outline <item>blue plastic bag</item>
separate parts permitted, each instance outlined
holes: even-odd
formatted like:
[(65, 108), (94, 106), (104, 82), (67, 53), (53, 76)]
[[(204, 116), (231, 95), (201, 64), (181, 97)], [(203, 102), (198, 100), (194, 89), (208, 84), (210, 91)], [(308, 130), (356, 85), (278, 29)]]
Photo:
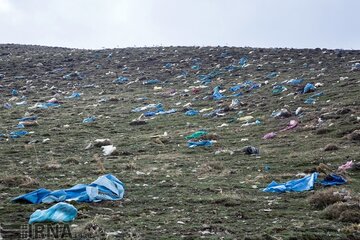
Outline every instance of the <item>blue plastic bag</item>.
[(11, 93), (13, 97), (14, 96), (18, 96), (18, 91), (16, 89), (12, 89)]
[(186, 111), (185, 114), (187, 116), (194, 116), (199, 114), (199, 111), (191, 109), (191, 110)]
[(320, 182), (322, 185), (326, 186), (341, 185), (346, 183), (347, 181), (346, 179), (341, 176), (334, 174), (330, 174), (326, 176), (325, 179)]
[(220, 93), (219, 90), (220, 92), (220, 88), (221, 87), (217, 86), (213, 89), (213, 99), (215, 100), (219, 100), (225, 97), (225, 96)]
[(267, 192), (275, 192), (279, 193), (288, 192), (300, 192), (310, 190), (312, 190), (315, 182), (317, 179), (319, 173), (315, 172), (310, 175), (308, 175), (300, 179), (292, 180), (289, 181), (285, 183), (278, 183), (275, 181), (273, 181), (262, 191)]
[(24, 202), (36, 204), (43, 203), (47, 203), (67, 201), (88, 202), (99, 202), (105, 200), (118, 200), (122, 199), (125, 191), (123, 183), (114, 176), (110, 174), (109, 174), (98, 177), (99, 178), (90, 184), (78, 184), (68, 189), (63, 189), (52, 191), (42, 188), (26, 194), (17, 197), (11, 200), (14, 202)]
[(307, 83), (304, 88), (303, 90), (303, 94), (307, 93), (311, 91), (315, 91), (316, 89), (316, 88), (313, 84), (309, 83)]
[(247, 65), (248, 59), (246, 56), (244, 56), (239, 60), (239, 64), (241, 67), (245, 67), (246, 63)]
[(94, 116), (90, 116), (92, 117), (85, 118), (83, 121), (83, 123), (92, 123), (96, 121), (96, 117)]
[(119, 76), (118, 78), (113, 81), (113, 83), (120, 84), (122, 84), (128, 82), (128, 78), (127, 77)]
[(72, 95), (64, 97), (67, 99), (79, 99), (81, 96), (81, 94), (77, 92), (73, 92)]
[(31, 224), (39, 222), (68, 222), (72, 221), (76, 218), (77, 214), (77, 210), (73, 205), (66, 203), (58, 203), (53, 206), (47, 209), (43, 210), (37, 210), (31, 215), (29, 220), (29, 224)]
[(161, 83), (161, 81), (156, 79), (152, 79), (152, 80), (143, 81), (143, 84), (146, 85), (151, 85)]
[(12, 131), (14, 132), (10, 132), (10, 137), (13, 138), (19, 138), (28, 134), (30, 133), (26, 131)]
[(213, 142), (209, 140), (202, 140), (197, 142), (189, 141), (188, 143), (188, 147), (191, 148), (202, 146), (204, 147), (208, 147), (212, 146)]

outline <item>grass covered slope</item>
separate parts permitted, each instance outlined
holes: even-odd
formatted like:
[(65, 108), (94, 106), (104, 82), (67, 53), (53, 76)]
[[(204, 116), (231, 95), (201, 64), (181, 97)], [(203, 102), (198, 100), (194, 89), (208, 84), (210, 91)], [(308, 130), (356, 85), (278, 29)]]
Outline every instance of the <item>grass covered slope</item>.
[[(125, 183), (126, 189), (124, 200), (98, 203), (72, 203), (80, 212), (70, 228), (76, 238), (179, 239), (221, 239), (359, 239), (359, 217), (348, 220), (328, 217), (326, 210), (315, 208), (309, 198), (325, 189), (317, 184), (314, 191), (279, 194), (261, 192), (273, 180), (283, 182), (301, 177), (303, 173), (325, 165), (328, 170), (319, 173), (322, 180), (324, 172), (334, 170), (349, 160), (359, 161), (360, 71), (353, 69), (356, 62), (360, 62), (360, 51), (347, 51), (320, 49), (273, 49), (210, 47), (170, 47), (84, 50), (16, 45), (0, 45), (0, 111), (1, 125), (0, 156), (2, 169), (0, 175), (0, 222), (4, 231), (8, 228), (19, 229), (36, 209), (44, 209), (52, 205), (11, 204), (11, 198), (42, 187), (53, 190), (67, 188), (80, 183), (90, 183), (103, 173), (111, 173)], [(177, 109), (176, 113), (143, 118), (146, 124), (134, 125), (129, 123), (144, 113), (132, 112), (135, 108), (162, 102), (164, 110)], [(199, 130), (206, 130), (216, 142), (210, 147), (188, 148), (186, 136)], [(18, 119), (27, 114), (38, 116), (38, 125), (24, 128), (31, 134), (15, 139), (8, 138), (8, 133), (17, 130)], [(347, 191), (356, 203), (360, 187), (359, 170), (345, 172), (348, 183), (333, 189)], [(108, 137), (117, 149), (117, 155), (103, 156), (100, 148), (85, 149), (90, 142)], [(264, 134), (285, 128), (291, 120), (300, 122), (296, 128), (278, 133), (275, 138), (264, 140)], [(54, 97), (61, 102), (61, 107), (31, 108), (37, 103), (44, 103)], [(260, 148), (260, 156), (244, 155), (240, 149), (249, 145)], [(273, 118), (271, 113), (286, 108), (292, 115), (285, 118)], [(317, 84), (314, 92), (302, 94), (298, 91), (307, 83)], [(212, 99), (213, 89), (219, 85), (226, 98)], [(260, 124), (247, 125), (240, 119), (245, 116), (253, 116), (249, 123), (259, 120)], [(188, 116), (184, 113), (190, 109), (203, 110), (199, 115)], [(298, 87), (285, 82), (291, 79), (304, 79)], [(303, 102), (311, 96), (321, 92), (312, 105)], [(233, 93), (228, 88), (247, 82), (246, 86)], [(96, 116), (96, 122), (83, 124), (83, 118)], [(119, 77), (127, 77), (125, 83), (116, 85), (113, 81)], [(80, 99), (65, 98), (74, 92), (82, 93)], [(282, 92), (272, 93), (277, 84), (287, 89)], [(18, 238), (18, 231), (6, 231), (10, 238)], [(240, 100), (236, 108), (229, 107), (233, 99)], [(203, 116), (216, 109), (223, 109), (217, 114)], [(146, 81), (155, 79), (160, 83), (145, 85)], [(18, 90), (18, 96), (11, 96), (12, 89)], [(294, 115), (300, 106), (303, 114)], [(13, 107), (8, 109), (1, 107), (7, 103)], [(243, 57), (247, 57), (247, 63), (238, 61)], [(333, 144), (329, 151), (324, 150), (328, 144)], [(26, 100), (26, 105), (15, 105)], [(236, 98), (229, 95), (240, 93)]]

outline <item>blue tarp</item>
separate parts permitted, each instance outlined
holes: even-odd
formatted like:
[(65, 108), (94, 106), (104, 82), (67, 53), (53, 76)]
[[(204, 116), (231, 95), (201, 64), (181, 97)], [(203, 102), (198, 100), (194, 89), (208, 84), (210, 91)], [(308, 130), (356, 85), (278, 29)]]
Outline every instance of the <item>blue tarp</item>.
[(285, 183), (278, 183), (275, 181), (273, 181), (262, 191), (267, 192), (275, 192), (279, 193), (288, 192), (300, 192), (310, 190), (312, 190), (319, 173), (315, 172), (310, 175), (308, 175), (300, 179), (292, 180), (289, 181)]
[(124, 192), (124, 184), (114, 176), (110, 174), (109, 174), (98, 177), (99, 178), (90, 184), (78, 184), (68, 189), (63, 189), (52, 191), (42, 188), (26, 194), (17, 197), (11, 200), (14, 202), (24, 202), (36, 204), (43, 203), (61, 202), (66, 201), (89, 202), (99, 202), (103, 200), (119, 200), (123, 198)]
[(58, 203), (53, 206), (47, 209), (43, 210), (37, 210), (31, 215), (29, 220), (29, 224), (40, 222), (68, 222), (72, 221), (76, 218), (77, 214), (77, 210), (73, 205), (66, 203)]
[(326, 176), (324, 180), (320, 182), (322, 185), (326, 186), (341, 185), (346, 183), (347, 181), (346, 179), (341, 176), (334, 174), (330, 174)]

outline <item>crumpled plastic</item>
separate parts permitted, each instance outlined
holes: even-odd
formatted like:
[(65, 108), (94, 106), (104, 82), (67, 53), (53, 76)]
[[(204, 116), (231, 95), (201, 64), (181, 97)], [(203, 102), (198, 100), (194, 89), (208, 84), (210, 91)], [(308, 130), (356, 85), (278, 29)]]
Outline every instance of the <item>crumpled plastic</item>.
[(198, 138), (207, 134), (207, 132), (205, 131), (198, 131), (194, 133), (185, 137), (185, 139), (193, 139)]
[(14, 131), (9, 133), (10, 137), (11, 138), (19, 138), (21, 137), (29, 134), (29, 132), (25, 131)]
[(188, 143), (188, 147), (191, 148), (202, 146), (203, 147), (209, 147), (213, 145), (213, 141), (209, 140), (202, 140), (197, 142), (189, 141)]
[(341, 185), (346, 183), (347, 181), (346, 179), (341, 176), (337, 175), (332, 173), (332, 174), (327, 175), (324, 180), (323, 179), (320, 183), (325, 186)]
[(64, 97), (67, 99), (79, 99), (81, 96), (81, 94), (77, 92), (74, 92), (69, 96)]
[(90, 116), (92, 117), (88, 117), (83, 120), (83, 123), (91, 123), (96, 121), (96, 117), (94, 116)]
[(225, 96), (220, 93), (220, 88), (221, 87), (217, 86), (213, 89), (213, 95), (212, 95), (214, 100), (219, 100), (225, 97)]
[(43, 210), (37, 210), (30, 216), (29, 223), (30, 224), (41, 222), (70, 222), (74, 220), (76, 218), (77, 214), (77, 210), (73, 205), (66, 203), (58, 203), (47, 209)]
[(281, 132), (293, 129), (297, 127), (298, 125), (298, 121), (294, 120), (291, 120), (287, 126), (286, 128), (280, 130), (280, 132)]
[(271, 132), (266, 134), (263, 136), (263, 139), (271, 139), (275, 137), (276, 137), (277, 134), (275, 132)]
[(87, 202), (99, 202), (105, 200), (118, 200), (122, 199), (125, 191), (123, 183), (114, 176), (110, 174), (109, 174), (98, 177), (99, 178), (90, 184), (78, 184), (68, 189), (63, 189), (52, 191), (42, 188), (20, 196), (16, 197), (11, 201), (16, 202), (23, 202), (36, 204), (43, 203), (48, 203), (68, 201)]
[(153, 79), (149, 80), (143, 81), (143, 85), (151, 85), (161, 83), (161, 81), (157, 79)]
[(128, 78), (127, 77), (119, 76), (118, 78), (113, 81), (113, 83), (120, 84), (122, 84), (128, 82)]
[(311, 83), (307, 83), (304, 88), (303, 90), (303, 94), (313, 91), (317, 90), (316, 89), (316, 87)]
[(351, 161), (349, 161), (342, 165), (338, 167), (338, 171), (345, 171), (352, 168), (354, 163), (353, 163), (352, 159)]
[(318, 172), (315, 172), (310, 175), (308, 175), (300, 179), (292, 180), (289, 181), (285, 183), (277, 183), (276, 181), (272, 181), (263, 191), (264, 192), (275, 192), (279, 193), (288, 192), (300, 192), (305, 191), (312, 190), (315, 183), (319, 174)]
[(194, 116), (199, 114), (199, 111), (191, 109), (191, 110), (186, 111), (185, 114), (187, 116)]

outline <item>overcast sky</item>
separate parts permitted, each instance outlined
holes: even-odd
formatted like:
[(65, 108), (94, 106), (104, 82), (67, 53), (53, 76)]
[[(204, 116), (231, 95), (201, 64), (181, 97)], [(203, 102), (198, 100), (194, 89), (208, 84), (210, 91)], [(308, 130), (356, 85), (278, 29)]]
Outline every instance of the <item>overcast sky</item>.
[(281, 47), (312, 48), (320, 47), (326, 48), (360, 49), (360, 0), (0, 0), (0, 43), (14, 43), (99, 49), (104, 48), (146, 46), (195, 46), (220, 46)]

